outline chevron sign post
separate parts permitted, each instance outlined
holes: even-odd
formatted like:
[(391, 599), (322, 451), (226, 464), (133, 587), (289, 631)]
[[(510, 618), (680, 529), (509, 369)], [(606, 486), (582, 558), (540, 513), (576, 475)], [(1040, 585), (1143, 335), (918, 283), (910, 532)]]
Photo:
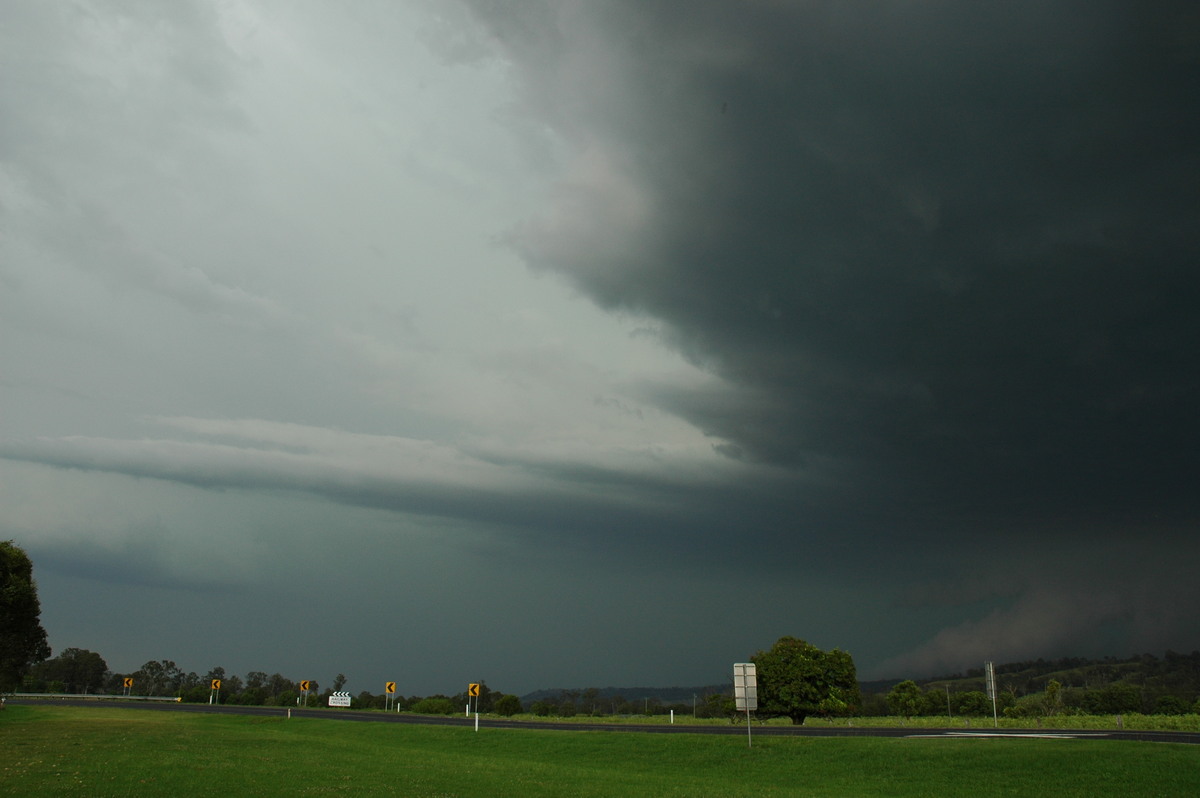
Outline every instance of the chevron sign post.
[(333, 707), (350, 707), (351, 701), (351, 696), (349, 692), (334, 692), (330, 694), (328, 701), (328, 706)]

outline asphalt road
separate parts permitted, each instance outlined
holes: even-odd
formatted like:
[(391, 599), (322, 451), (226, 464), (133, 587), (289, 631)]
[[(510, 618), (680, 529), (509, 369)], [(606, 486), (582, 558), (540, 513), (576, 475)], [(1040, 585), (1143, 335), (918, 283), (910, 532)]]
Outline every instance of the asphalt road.
[[(1033, 729), (926, 729), (858, 726), (847, 727), (766, 726), (754, 725), (751, 736), (790, 737), (855, 737), (956, 738), (1096, 739), (1193, 744), (1200, 744), (1200, 732), (1150, 731), (1105, 731)], [(736, 724), (704, 726), (680, 724), (594, 724), (546, 721), (514, 721), (488, 717), (479, 719), (479, 729), (531, 729), (580, 732), (669, 733), (747, 735), (746, 726)], [(258, 716), (285, 716), (290, 708), (112, 700), (8, 698), (9, 705), (33, 705), (43, 703), (80, 707), (111, 706), (159, 711), (235, 714)], [(370, 712), (325, 708), (291, 708), (291, 716), (345, 721), (474, 727), (475, 718), (414, 715), (410, 713)]]

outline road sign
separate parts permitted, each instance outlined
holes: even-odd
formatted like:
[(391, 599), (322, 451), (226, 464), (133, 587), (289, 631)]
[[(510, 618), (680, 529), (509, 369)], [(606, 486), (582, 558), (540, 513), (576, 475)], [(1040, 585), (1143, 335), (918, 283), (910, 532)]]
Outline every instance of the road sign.
[(478, 697), (479, 695), (480, 685), (477, 683), (470, 683), (468, 689), (468, 695), (472, 697)]
[(299, 682), (301, 691), (310, 691), (311, 680), (303, 680)]
[(757, 696), (756, 665), (752, 663), (734, 663), (734, 690), (736, 709), (740, 711), (751, 711), (757, 709)]
[(328, 706), (333, 707), (349, 707), (351, 703), (351, 697), (349, 692), (334, 692), (330, 694), (328, 701)]
[(748, 745), (752, 745), (750, 720), (752, 711), (757, 709), (757, 686), (756, 663), (734, 663), (734, 690), (736, 709), (746, 712), (747, 724)]
[(123, 688), (130, 688), (133, 686), (134, 680), (132, 677), (123, 677)]
[(221, 687), (221, 679), (211, 679), (211, 690), (219, 690)]
[(394, 694), (396, 691), (396, 685), (395, 681), (385, 682), (385, 689), (386, 693), (390, 694)]
[(997, 688), (994, 664), (991, 660), (985, 663), (985, 671), (986, 687), (987, 693), (993, 705), (994, 722), (994, 726), (998, 726), (997, 693)]

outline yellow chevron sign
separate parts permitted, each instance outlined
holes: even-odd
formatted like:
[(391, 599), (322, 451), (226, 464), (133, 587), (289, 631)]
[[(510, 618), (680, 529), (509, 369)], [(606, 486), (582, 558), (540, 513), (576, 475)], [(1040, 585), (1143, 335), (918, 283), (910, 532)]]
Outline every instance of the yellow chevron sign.
[(470, 683), (468, 689), (468, 695), (472, 697), (478, 697), (479, 693), (480, 685), (476, 683)]
[(219, 690), (221, 687), (221, 679), (211, 679), (211, 690)]
[(131, 688), (134, 681), (132, 677), (123, 677), (123, 688)]
[(311, 680), (303, 680), (299, 683), (301, 691), (310, 691)]
[(385, 682), (385, 689), (386, 693), (390, 694), (394, 694), (396, 691), (396, 684), (393, 680), (392, 682)]

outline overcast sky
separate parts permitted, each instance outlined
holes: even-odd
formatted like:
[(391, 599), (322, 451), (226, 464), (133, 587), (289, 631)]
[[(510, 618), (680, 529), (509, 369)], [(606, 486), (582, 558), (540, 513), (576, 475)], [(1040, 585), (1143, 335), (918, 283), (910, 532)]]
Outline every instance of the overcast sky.
[(267, 671), (375, 692), (394, 679), (404, 694), (456, 693), (478, 679), (505, 693), (555, 687), (712, 684), (727, 681), (731, 666), (787, 634), (851, 652), (863, 678), (929, 676), (995, 661), (1200, 648), (1200, 113), (1200, 20), (1194, 2), (653, 0), (11, 1), (0, 6), (0, 531), (31, 554), (51, 646), (97, 650), (117, 672), (169, 658), (186, 670)]

